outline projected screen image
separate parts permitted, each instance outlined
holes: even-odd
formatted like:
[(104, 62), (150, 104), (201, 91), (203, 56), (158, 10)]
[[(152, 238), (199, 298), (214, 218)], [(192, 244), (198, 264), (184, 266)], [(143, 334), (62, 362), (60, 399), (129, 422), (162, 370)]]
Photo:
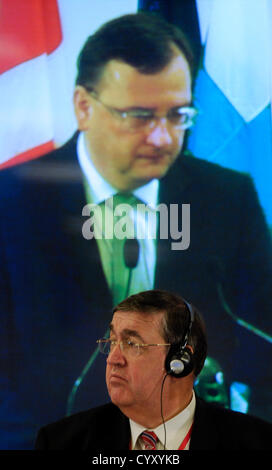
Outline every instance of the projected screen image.
[[(272, 420), (271, 389), (272, 293), (271, 203), (272, 135), (269, 81), (269, 30), (257, 31), (256, 15), (267, 17), (266, 13), (250, 2), (245, 16), (241, 10), (230, 32), (227, 22), (232, 15), (233, 1), (215, 5), (208, 15), (203, 2), (193, 1), (188, 9), (173, 0), (171, 9), (162, 8), (159, 2), (138, 1), (99, 2), (54, 0), (24, 3), (17, 1), (1, 3), (0, 15), (1, 72), (0, 241), (1, 368), (0, 373), (0, 449), (32, 449), (40, 427), (68, 415), (109, 402), (105, 379), (106, 356), (99, 352), (96, 340), (107, 337), (113, 308), (127, 296), (144, 290), (160, 289), (179, 294), (202, 314), (207, 329), (208, 355), (201, 373), (195, 378), (195, 391), (201, 398), (224, 407)], [(156, 59), (139, 46), (134, 36), (126, 46), (149, 69), (138, 70), (115, 57), (102, 73), (93, 71), (101, 47), (115, 49), (113, 41), (98, 45), (94, 53), (88, 49), (86, 39), (105, 23), (122, 15), (134, 13), (140, 10), (159, 15), (184, 31), (195, 57), (193, 66), (190, 49), (175, 61), (170, 80), (163, 67), (156, 68)], [(85, 53), (78, 58), (85, 44)]]

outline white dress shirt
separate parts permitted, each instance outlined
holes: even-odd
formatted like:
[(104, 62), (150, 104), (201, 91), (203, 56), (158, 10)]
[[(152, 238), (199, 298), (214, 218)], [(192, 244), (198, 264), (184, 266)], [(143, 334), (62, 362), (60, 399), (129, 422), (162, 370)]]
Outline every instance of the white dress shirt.
[[(119, 191), (110, 185), (100, 174), (95, 167), (89, 155), (85, 144), (84, 133), (80, 133), (78, 138), (77, 147), (77, 151), (79, 163), (85, 177), (86, 185), (85, 189), (86, 193), (86, 199), (88, 203), (99, 204), (115, 195)], [(153, 288), (156, 263), (156, 240), (157, 226), (153, 226), (150, 231), (156, 235), (152, 238), (143, 237), (139, 239), (140, 249), (139, 260), (131, 278), (130, 288), (128, 295)], [(113, 267), (114, 257), (112, 240), (104, 237), (98, 237), (97, 241), (104, 272), (109, 288), (113, 290)], [(153, 180), (147, 184), (134, 190), (133, 194), (144, 204), (148, 207), (148, 210), (154, 213), (156, 210), (158, 196), (159, 180)], [(146, 224), (147, 218), (139, 205), (132, 215), (134, 218), (134, 224), (142, 234), (147, 232)], [(128, 271), (126, 274), (128, 280)]]
[[(181, 444), (185, 438), (191, 427), (193, 422), (196, 403), (194, 391), (193, 393), (192, 399), (188, 406), (178, 414), (169, 420), (165, 422), (165, 431), (163, 423), (153, 429), (148, 429), (148, 431), (153, 431), (157, 436), (159, 440), (156, 446), (157, 450), (163, 450), (165, 441), (165, 450), (178, 450)], [(147, 429), (141, 425), (130, 419), (131, 437), (131, 450), (144, 450), (144, 445), (142, 441), (139, 437), (142, 432)], [(189, 450), (190, 440), (189, 440), (184, 450)]]

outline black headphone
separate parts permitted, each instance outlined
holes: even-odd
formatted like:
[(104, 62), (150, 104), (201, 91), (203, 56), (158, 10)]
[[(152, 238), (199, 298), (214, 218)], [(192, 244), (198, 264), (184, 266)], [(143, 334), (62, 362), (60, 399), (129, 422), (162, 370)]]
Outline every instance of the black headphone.
[(189, 316), (188, 325), (186, 329), (182, 340), (177, 343), (171, 344), (170, 348), (165, 360), (165, 367), (167, 374), (179, 378), (184, 377), (190, 374), (194, 368), (194, 364), (193, 355), (191, 351), (187, 346), (189, 337), (190, 337), (192, 325), (194, 320), (194, 311), (192, 306), (188, 302), (183, 299), (188, 311)]

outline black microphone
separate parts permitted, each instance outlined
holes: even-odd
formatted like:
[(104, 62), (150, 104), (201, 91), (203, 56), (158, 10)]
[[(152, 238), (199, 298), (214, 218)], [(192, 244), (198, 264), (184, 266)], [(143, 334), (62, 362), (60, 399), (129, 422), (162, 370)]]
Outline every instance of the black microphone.
[(128, 296), (130, 289), (133, 269), (137, 266), (139, 258), (140, 246), (138, 240), (134, 238), (129, 238), (125, 240), (124, 247), (124, 261), (127, 268), (129, 268), (129, 274), (126, 291), (125, 298)]
[(136, 267), (138, 263), (140, 246), (138, 240), (134, 238), (129, 238), (125, 240), (124, 247), (124, 258), (125, 264), (128, 268), (132, 269)]
[(208, 261), (208, 270), (217, 287), (217, 291), (220, 302), (225, 312), (232, 318), (234, 322), (250, 331), (256, 335), (272, 344), (272, 336), (256, 327), (253, 325), (238, 317), (232, 310), (226, 299), (224, 292), (223, 285), (225, 277), (224, 273), (224, 269), (221, 262), (218, 258), (214, 258)]

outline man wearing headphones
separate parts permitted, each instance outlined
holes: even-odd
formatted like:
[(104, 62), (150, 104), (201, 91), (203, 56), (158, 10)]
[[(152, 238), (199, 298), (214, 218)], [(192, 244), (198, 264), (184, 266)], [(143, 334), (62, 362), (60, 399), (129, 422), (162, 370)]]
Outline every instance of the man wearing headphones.
[(269, 450), (272, 436), (272, 425), (260, 419), (206, 403), (195, 395), (193, 387), (196, 376), (200, 373), (206, 357), (207, 347), (205, 328), (202, 317), (194, 307), (177, 295), (161, 290), (149, 290), (130, 296), (115, 307), (109, 330), (109, 338), (98, 340), (101, 352), (107, 354), (106, 381), (111, 403), (76, 414), (41, 429), (36, 440), (36, 449), (45, 450), (167, 450)]

